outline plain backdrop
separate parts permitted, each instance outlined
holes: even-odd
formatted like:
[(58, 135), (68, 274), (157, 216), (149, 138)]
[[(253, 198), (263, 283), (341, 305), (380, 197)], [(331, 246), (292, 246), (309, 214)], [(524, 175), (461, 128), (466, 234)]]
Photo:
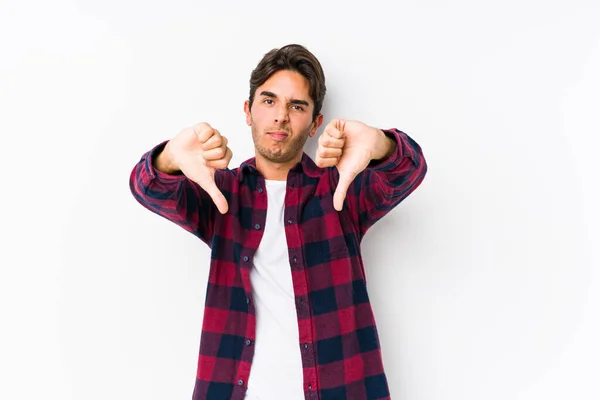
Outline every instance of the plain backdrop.
[[(369, 231), (362, 245), (369, 287), (393, 400), (596, 400), (600, 398), (600, 233), (599, 146), (600, 122), (600, 4), (596, 1), (509, 0), (500, 2), (458, 1), (275, 2), (251, 1), (57, 1), (13, 1), (0, 3), (0, 113), (1, 153), (0, 398), (7, 400), (190, 399), (194, 383), (210, 250), (191, 234), (142, 208), (129, 193), (129, 174), (144, 152), (188, 126), (205, 120), (229, 137), (234, 156), (231, 167), (254, 155), (252, 140), (242, 112), (251, 71), (266, 51), (290, 43), (304, 44), (321, 60), (326, 76), (325, 124), (335, 117), (359, 120), (381, 128), (395, 127), (408, 133), (421, 145), (429, 165), (428, 175), (419, 189)], [(316, 138), (306, 148), (314, 156)]]

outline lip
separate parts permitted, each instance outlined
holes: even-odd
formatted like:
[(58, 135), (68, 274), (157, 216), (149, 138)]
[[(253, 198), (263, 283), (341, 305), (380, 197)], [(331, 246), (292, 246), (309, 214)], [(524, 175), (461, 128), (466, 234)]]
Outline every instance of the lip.
[(288, 136), (289, 135), (285, 132), (281, 131), (274, 131), (272, 132), (267, 132), (267, 133), (273, 140), (277, 141), (281, 141), (285, 140)]

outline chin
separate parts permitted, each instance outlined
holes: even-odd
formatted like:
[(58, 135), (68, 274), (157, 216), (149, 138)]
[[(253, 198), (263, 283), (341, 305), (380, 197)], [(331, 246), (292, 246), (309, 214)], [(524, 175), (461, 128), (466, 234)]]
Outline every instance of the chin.
[(288, 162), (294, 159), (295, 155), (285, 152), (277, 152), (261, 151), (257, 149), (261, 156), (267, 160), (271, 162), (278, 163), (283, 163)]
[(293, 158), (286, 154), (283, 154), (280, 153), (276, 154), (269, 154), (263, 155), (266, 159), (272, 162), (281, 163), (289, 161)]

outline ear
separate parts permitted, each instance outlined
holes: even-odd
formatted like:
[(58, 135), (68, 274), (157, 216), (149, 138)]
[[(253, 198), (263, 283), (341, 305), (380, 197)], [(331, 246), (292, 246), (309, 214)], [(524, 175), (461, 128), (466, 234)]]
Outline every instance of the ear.
[(252, 124), (252, 120), (250, 108), (249, 100), (246, 100), (244, 103), (244, 111), (246, 115), (246, 122), (248, 126), (251, 126)]
[(318, 128), (322, 125), (323, 121), (323, 114), (319, 114), (315, 119), (313, 122), (313, 125), (309, 133), (309, 137), (311, 137), (311, 138), (315, 135)]

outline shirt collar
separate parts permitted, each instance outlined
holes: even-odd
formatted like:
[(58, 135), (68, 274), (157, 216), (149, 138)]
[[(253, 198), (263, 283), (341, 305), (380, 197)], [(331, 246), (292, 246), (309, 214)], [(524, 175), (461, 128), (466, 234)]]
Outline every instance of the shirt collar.
[[(303, 152), (301, 160), (293, 167), (289, 170), (293, 172), (303, 173), (312, 178), (316, 178), (322, 175), (324, 170), (316, 166), (313, 160), (304, 152)], [(243, 181), (245, 175), (249, 173), (256, 174), (260, 174), (256, 167), (256, 159), (257, 158), (253, 157), (241, 163), (240, 165), (238, 177), (240, 181)]]

